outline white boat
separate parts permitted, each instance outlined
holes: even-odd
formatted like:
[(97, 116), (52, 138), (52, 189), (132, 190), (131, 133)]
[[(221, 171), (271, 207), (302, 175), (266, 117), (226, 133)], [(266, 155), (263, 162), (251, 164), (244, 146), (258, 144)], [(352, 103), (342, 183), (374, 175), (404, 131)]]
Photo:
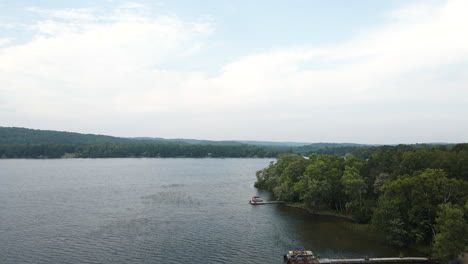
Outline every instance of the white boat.
[(259, 196), (253, 196), (251, 200), (249, 200), (249, 203), (253, 205), (265, 204), (265, 203), (262, 199), (261, 200)]

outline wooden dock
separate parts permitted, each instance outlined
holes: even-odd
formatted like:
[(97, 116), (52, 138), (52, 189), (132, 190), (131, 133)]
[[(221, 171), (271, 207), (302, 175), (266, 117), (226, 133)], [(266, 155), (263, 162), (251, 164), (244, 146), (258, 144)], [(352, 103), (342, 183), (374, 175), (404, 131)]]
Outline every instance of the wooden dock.
[(380, 263), (425, 263), (429, 262), (429, 258), (419, 257), (404, 257), (400, 258), (380, 258), (358, 259), (333, 259), (323, 258), (317, 260), (321, 264), (359, 264)]
[(273, 204), (281, 204), (285, 202), (283, 201), (268, 201), (256, 202), (254, 203), (250, 201), (248, 202), (253, 205), (258, 205)]
[(284, 201), (264, 201), (265, 204), (280, 204), (284, 203)]

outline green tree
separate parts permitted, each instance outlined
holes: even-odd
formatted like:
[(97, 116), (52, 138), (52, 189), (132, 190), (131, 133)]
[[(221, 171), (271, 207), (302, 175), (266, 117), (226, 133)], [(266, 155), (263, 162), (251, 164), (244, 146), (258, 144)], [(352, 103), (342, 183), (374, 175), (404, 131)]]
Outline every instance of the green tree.
[(380, 189), (384, 184), (390, 180), (390, 174), (386, 173), (381, 173), (378, 175), (377, 176), (373, 185), (374, 189), (374, 193), (380, 193)]
[(388, 182), (380, 189), (384, 192), (379, 198), (379, 202), (374, 214), (373, 221), (381, 230), (386, 231), (383, 227), (391, 222), (394, 219), (384, 213), (388, 210), (388, 205), (392, 203), (392, 210), (397, 212), (399, 220), (402, 224), (401, 228), (407, 235), (404, 237), (406, 241), (398, 241), (398, 244), (406, 243), (407, 244), (417, 242), (430, 243), (435, 232), (435, 219), (439, 204), (451, 202), (454, 203), (463, 204), (466, 200), (468, 196), (468, 183), (464, 181), (453, 179), (449, 179), (444, 171), (439, 169), (427, 169), (414, 175), (406, 175), (400, 176), (397, 180)]
[(404, 221), (400, 208), (401, 206), (398, 201), (394, 200), (383, 199), (379, 199), (378, 205), (374, 212), (372, 219), (372, 223), (375, 228), (379, 231), (384, 234), (384, 238), (388, 244), (398, 247), (402, 247), (406, 245), (409, 241), (407, 228)]
[(440, 204), (438, 215), (436, 219), (436, 228), (437, 232), (434, 237), (433, 251), (435, 256), (445, 261), (455, 258), (461, 253), (468, 249), (468, 224), (466, 219), (464, 216), (464, 212), (462, 207), (451, 203)]
[(321, 205), (326, 203), (331, 195), (331, 188), (329, 180), (325, 177), (324, 171), (326, 168), (326, 163), (322, 160), (318, 159), (313, 161), (313, 163), (309, 165), (300, 180), (297, 185), (300, 190), (300, 198), (305, 202), (306, 206), (312, 209), (315, 209)]
[(313, 210), (320, 207), (330, 208), (340, 210), (340, 204), (343, 194), (340, 181), (339, 181), (343, 173), (344, 163), (343, 157), (337, 156), (311, 154), (309, 157), (306, 169), (295, 186), (300, 199), (306, 204), (306, 206)]
[(257, 188), (265, 189), (267, 190), (271, 190), (275, 184), (275, 181), (277, 177), (277, 171), (275, 163), (272, 161), (267, 168), (265, 168), (256, 172), (256, 174), (257, 180), (254, 185)]
[(347, 204), (358, 204), (360, 209), (362, 207), (362, 195), (367, 192), (367, 185), (364, 180), (362, 176), (360, 175), (359, 170), (355, 167), (346, 166), (341, 181), (343, 185), (345, 194), (351, 197), (351, 202)]

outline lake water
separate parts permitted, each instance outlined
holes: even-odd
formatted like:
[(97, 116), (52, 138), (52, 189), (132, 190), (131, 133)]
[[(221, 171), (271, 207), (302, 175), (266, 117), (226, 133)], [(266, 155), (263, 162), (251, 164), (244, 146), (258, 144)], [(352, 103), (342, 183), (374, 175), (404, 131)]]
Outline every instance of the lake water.
[(282, 255), (294, 244), (301, 244), (324, 257), (331, 257), (398, 256), (398, 252), (387, 247), (370, 234), (361, 231), (353, 224), (335, 218), (312, 216), (301, 210), (278, 205), (253, 206), (247, 203), (251, 196), (258, 194), (266, 198), (270, 194), (257, 191), (253, 186), (256, 171), (267, 166), (271, 160), (267, 159), (59, 159), (55, 160), (0, 160), (0, 263), (219, 263), (282, 263)]

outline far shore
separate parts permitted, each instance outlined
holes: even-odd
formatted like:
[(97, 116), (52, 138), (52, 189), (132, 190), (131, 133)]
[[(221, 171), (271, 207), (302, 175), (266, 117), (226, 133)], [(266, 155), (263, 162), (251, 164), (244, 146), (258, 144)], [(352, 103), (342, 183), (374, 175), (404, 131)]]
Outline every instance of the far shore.
[(208, 156), (196, 157), (184, 156), (162, 157), (157, 157), (135, 156), (113, 157), (81, 157), (71, 156), (53, 157), (49, 157), (43, 156), (41, 157), (0, 157), (0, 160), (24, 159), (31, 160), (35, 160), (68, 159), (127, 159), (125, 158), (132, 159), (232, 159), (271, 159), (277, 159), (274, 157), (240, 157), (218, 156)]

